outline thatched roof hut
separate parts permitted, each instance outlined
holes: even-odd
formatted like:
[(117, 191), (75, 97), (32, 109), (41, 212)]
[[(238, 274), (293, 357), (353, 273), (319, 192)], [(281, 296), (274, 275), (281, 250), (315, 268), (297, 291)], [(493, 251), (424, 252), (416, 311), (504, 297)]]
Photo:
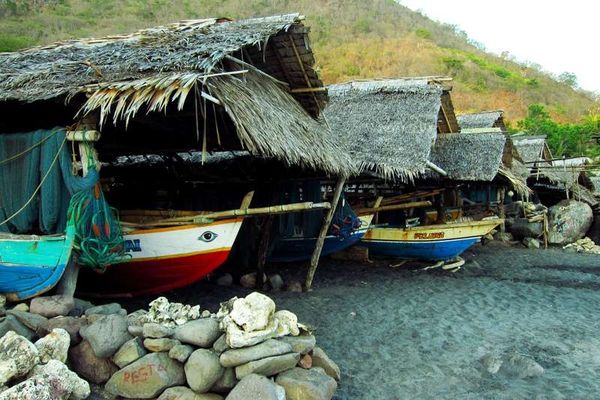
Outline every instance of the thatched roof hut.
[(249, 150), (253, 155), (277, 159), (291, 165), (300, 165), (332, 174), (348, 173), (353, 168), (349, 158), (329, 136), (327, 127), (316, 119), (328, 98), (314, 68), (314, 58), (308, 42), (308, 30), (299, 14), (277, 16), (236, 21), (214, 18), (189, 21), (143, 30), (130, 35), (66, 41), (13, 53), (0, 53), (0, 109), (3, 115), (11, 115), (10, 121), (0, 121), (0, 132), (22, 131), (34, 114), (37, 124), (51, 126), (72, 124), (77, 116), (98, 113), (103, 135), (99, 151), (106, 156), (201, 149), (204, 153), (214, 150)]
[(462, 131), (474, 129), (480, 129), (499, 128), (503, 131), (506, 131), (506, 128), (503, 117), (504, 112), (501, 110), (496, 110), (492, 111), (484, 111), (476, 113), (464, 114), (457, 116), (458, 123)]
[(445, 79), (427, 78), (403, 78), (365, 81), (357, 81), (329, 86), (330, 101), (324, 114), (331, 129), (333, 138), (343, 148), (349, 151), (363, 172), (373, 172), (386, 179), (411, 180), (424, 172), (427, 166), (432, 145), (438, 132), (448, 132), (458, 128), (450, 100), (443, 102), (443, 95), (449, 91), (438, 82)]
[(549, 148), (546, 142), (546, 135), (531, 136), (517, 135), (513, 135), (512, 138), (517, 151), (521, 158), (527, 165), (532, 166), (539, 162), (550, 161), (552, 158)]

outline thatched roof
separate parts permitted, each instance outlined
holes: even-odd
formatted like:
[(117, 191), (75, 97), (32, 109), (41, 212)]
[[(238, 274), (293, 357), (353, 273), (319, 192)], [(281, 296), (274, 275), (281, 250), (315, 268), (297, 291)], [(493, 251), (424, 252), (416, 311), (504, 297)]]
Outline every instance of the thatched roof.
[(496, 110), (494, 111), (485, 111), (474, 113), (458, 115), (457, 118), (462, 131), (481, 128), (496, 128), (505, 129), (503, 118), (503, 110)]
[(479, 133), (475, 134), (465, 133), (439, 135), (431, 152), (431, 161), (448, 173), (447, 179), (466, 181), (492, 181), (500, 169), (505, 140), (504, 134), (498, 133)]
[(514, 144), (521, 158), (526, 164), (531, 165), (536, 162), (545, 160), (547, 157), (547, 151), (546, 137), (545, 135), (535, 136), (515, 136), (511, 136)]
[(356, 162), (363, 171), (373, 171), (387, 179), (399, 178), (409, 180), (424, 172), (428, 161), (431, 148), (437, 133), (443, 87), (429, 78), (413, 78), (364, 81), (358, 81), (328, 86), (330, 100), (324, 114), (336, 141), (354, 157)]

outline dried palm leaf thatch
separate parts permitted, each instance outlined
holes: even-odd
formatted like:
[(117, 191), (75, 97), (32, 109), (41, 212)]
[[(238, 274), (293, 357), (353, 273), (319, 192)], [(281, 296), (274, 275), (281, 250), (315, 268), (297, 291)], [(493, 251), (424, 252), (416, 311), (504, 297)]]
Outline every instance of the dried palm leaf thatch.
[(531, 168), (535, 162), (542, 161), (544, 160), (544, 149), (546, 146), (546, 135), (541, 135), (539, 136), (514, 136), (512, 137), (514, 145), (523, 161)]
[(523, 198), (527, 200), (533, 192), (526, 184), (526, 180), (522, 177), (516, 174), (509, 168), (503, 165), (501, 165), (498, 170), (498, 174), (508, 180), (514, 190), (518, 194)]
[(504, 127), (503, 118), (503, 110), (496, 110), (494, 111), (484, 111), (476, 113), (458, 115), (457, 118), (459, 124), (462, 130), (469, 129), (487, 128), (498, 127)]
[(431, 153), (431, 161), (448, 173), (447, 179), (465, 181), (492, 181), (499, 171), (501, 163), (506, 137), (501, 133), (460, 133), (458, 134), (447, 134), (439, 135)]
[(334, 140), (353, 155), (356, 163), (362, 172), (376, 174), (386, 179), (410, 181), (424, 173), (432, 145), (437, 132), (438, 115), (441, 106), (442, 86), (431, 82), (428, 78), (408, 78), (383, 80), (359, 81), (329, 86), (330, 102), (323, 113), (331, 129)]

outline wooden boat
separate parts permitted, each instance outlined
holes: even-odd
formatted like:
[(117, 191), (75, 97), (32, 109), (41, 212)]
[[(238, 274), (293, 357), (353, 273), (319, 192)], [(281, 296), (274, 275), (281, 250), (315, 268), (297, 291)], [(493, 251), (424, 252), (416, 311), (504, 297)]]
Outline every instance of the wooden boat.
[(4, 234), (0, 235), (0, 291), (9, 301), (21, 301), (45, 293), (54, 287), (62, 276), (71, 256), (75, 232), (74, 226), (68, 225), (64, 234), (60, 235), (39, 236), (35, 235), (20, 235)]
[(368, 230), (361, 242), (368, 247), (371, 254), (384, 255), (407, 259), (415, 259), (431, 261), (448, 261), (454, 259), (471, 246), (480, 240), (480, 238), (502, 223), (502, 219), (497, 218), (486, 220), (400, 228), (390, 227), (374, 227)]

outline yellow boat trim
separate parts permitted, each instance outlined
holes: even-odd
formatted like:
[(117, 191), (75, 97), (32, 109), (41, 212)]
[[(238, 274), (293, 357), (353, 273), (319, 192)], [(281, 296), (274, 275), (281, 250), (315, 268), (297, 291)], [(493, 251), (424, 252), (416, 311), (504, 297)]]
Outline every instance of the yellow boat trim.
[(472, 237), (479, 237), (484, 235), (503, 222), (502, 218), (493, 220), (477, 221), (461, 223), (421, 226), (406, 228), (380, 227), (372, 228), (368, 230), (363, 239), (364, 241), (375, 240), (400, 241), (417, 241), (421, 242), (458, 239)]
[(218, 220), (208, 224), (191, 224), (187, 225), (175, 226), (161, 228), (139, 229), (127, 232), (123, 235), (135, 235), (153, 233), (164, 232), (185, 230), (197, 228), (202, 227), (206, 227), (219, 225), (223, 224), (239, 222), (243, 221), (243, 217), (234, 219)]
[(130, 263), (139, 262), (160, 260), (167, 259), (173, 259), (192, 256), (224, 251), (231, 251), (231, 246), (229, 247), (224, 247), (207, 250), (203, 251), (184, 253), (173, 255), (150, 257), (139, 258), (126, 260), (125, 262)]

